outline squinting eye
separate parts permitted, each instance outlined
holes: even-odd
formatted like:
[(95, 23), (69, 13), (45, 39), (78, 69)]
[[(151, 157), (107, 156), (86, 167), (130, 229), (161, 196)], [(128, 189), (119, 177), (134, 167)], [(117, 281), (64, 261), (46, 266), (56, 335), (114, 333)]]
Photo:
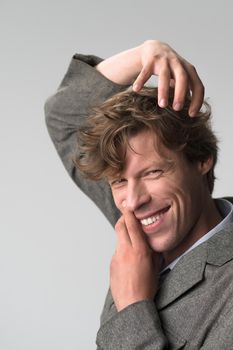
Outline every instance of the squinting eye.
[(145, 175), (147, 177), (158, 178), (163, 174), (163, 170), (159, 169), (155, 169), (155, 170), (148, 171)]
[(122, 178), (123, 179), (116, 179), (110, 182), (110, 186), (121, 186), (126, 180)]

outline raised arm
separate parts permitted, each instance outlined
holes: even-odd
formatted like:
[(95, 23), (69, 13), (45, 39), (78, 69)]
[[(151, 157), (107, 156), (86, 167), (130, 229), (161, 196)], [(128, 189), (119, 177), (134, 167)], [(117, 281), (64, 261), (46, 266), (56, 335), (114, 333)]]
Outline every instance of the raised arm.
[(175, 94), (173, 104), (174, 110), (181, 110), (187, 91), (191, 89), (192, 95), (192, 101), (189, 110), (190, 116), (195, 116), (201, 107), (203, 102), (204, 94), (204, 87), (193, 65), (192, 65), (179, 55), (167, 44), (156, 40), (147, 40), (141, 45), (132, 49), (122, 52), (98, 64), (96, 68), (110, 80), (118, 84), (133, 84), (134, 91), (138, 92), (152, 75), (158, 75), (158, 99), (160, 107), (166, 107), (168, 100), (168, 92), (171, 82), (175, 88)]
[(78, 155), (78, 149), (77, 130), (84, 124), (87, 117), (90, 114), (92, 107), (102, 102), (115, 93), (125, 89), (127, 86), (118, 85), (110, 81), (97, 71), (94, 67), (102, 60), (96, 56), (74, 55), (67, 72), (56, 93), (46, 101), (45, 108), (46, 121), (49, 133), (60, 157), (66, 169), (71, 177), (80, 189), (90, 197), (102, 211), (113, 226), (118, 218), (118, 212), (113, 203), (111, 192), (108, 185), (104, 181), (94, 182), (83, 178), (79, 171), (74, 165), (73, 159)]

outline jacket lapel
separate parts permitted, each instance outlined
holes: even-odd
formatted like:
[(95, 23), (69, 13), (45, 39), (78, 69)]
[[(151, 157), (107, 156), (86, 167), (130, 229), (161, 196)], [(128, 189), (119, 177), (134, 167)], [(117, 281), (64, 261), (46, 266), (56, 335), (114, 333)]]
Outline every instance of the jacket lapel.
[(212, 265), (221, 266), (233, 258), (233, 224), (230, 224), (223, 230), (216, 234), (207, 241), (203, 243), (182, 257), (172, 271), (168, 275), (160, 287), (155, 299), (158, 311), (167, 306), (196, 285), (201, 282), (204, 278), (205, 267), (207, 263)]
[(208, 241), (207, 252), (208, 253), (207, 260), (208, 263), (213, 265), (220, 266), (233, 259), (233, 223), (229, 224), (228, 224), (226, 228), (215, 235)]
[(173, 269), (168, 275), (161, 285), (158, 293), (155, 300), (158, 310), (163, 308), (175, 300), (198, 283), (203, 279), (204, 273), (207, 257), (207, 251), (206, 246), (207, 245), (203, 244), (198, 247), (189, 253), (188, 253), (181, 258)]

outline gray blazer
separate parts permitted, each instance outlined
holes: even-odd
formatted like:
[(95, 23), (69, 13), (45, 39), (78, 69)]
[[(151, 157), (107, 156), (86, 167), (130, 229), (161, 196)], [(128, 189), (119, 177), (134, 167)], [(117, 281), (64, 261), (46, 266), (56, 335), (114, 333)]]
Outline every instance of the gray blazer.
[[(174, 268), (162, 283), (154, 301), (142, 301), (131, 305), (118, 313), (109, 289), (101, 317), (101, 324), (96, 341), (99, 350), (135, 349), (139, 350), (170, 349), (183, 349), (228, 350), (233, 349), (233, 225), (229, 225), (226, 229), (216, 234), (210, 239), (182, 257)], [(86, 116), (91, 113), (91, 108), (113, 94), (126, 88), (111, 82), (92, 67), (102, 60), (94, 56), (75, 55), (63, 80), (55, 95), (49, 98), (45, 105), (45, 111), (48, 130), (60, 157), (69, 174), (81, 190), (85, 192), (96, 204), (102, 211), (113, 226), (120, 215), (115, 206), (109, 188), (103, 181), (95, 182), (84, 179), (74, 166), (72, 160), (78, 152), (76, 131), (85, 121)]]

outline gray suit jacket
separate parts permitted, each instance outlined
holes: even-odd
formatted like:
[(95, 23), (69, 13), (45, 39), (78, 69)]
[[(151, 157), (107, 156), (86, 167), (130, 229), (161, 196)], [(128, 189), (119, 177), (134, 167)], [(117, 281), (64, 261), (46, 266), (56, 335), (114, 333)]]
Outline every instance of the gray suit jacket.
[[(140, 350), (165, 349), (185, 349), (226, 350), (233, 349), (233, 225), (229, 225), (226, 229), (215, 235), (210, 239), (182, 257), (175, 267), (168, 275), (160, 287), (154, 301), (142, 301), (131, 305), (120, 312), (117, 312), (109, 289), (101, 317), (101, 325), (97, 335), (97, 343), (98, 349), (119, 350), (136, 349)], [(102, 60), (94, 56), (75, 55), (65, 76), (57, 92), (47, 100), (45, 107), (46, 119), (49, 132), (57, 150), (68, 172), (77, 185), (93, 200), (113, 226), (120, 215), (115, 207), (109, 187), (103, 182), (95, 182), (84, 179), (77, 169), (73, 165), (72, 159), (78, 152), (76, 131), (85, 121), (86, 116), (90, 114), (91, 108), (113, 94), (126, 88), (111, 82), (92, 67)]]

